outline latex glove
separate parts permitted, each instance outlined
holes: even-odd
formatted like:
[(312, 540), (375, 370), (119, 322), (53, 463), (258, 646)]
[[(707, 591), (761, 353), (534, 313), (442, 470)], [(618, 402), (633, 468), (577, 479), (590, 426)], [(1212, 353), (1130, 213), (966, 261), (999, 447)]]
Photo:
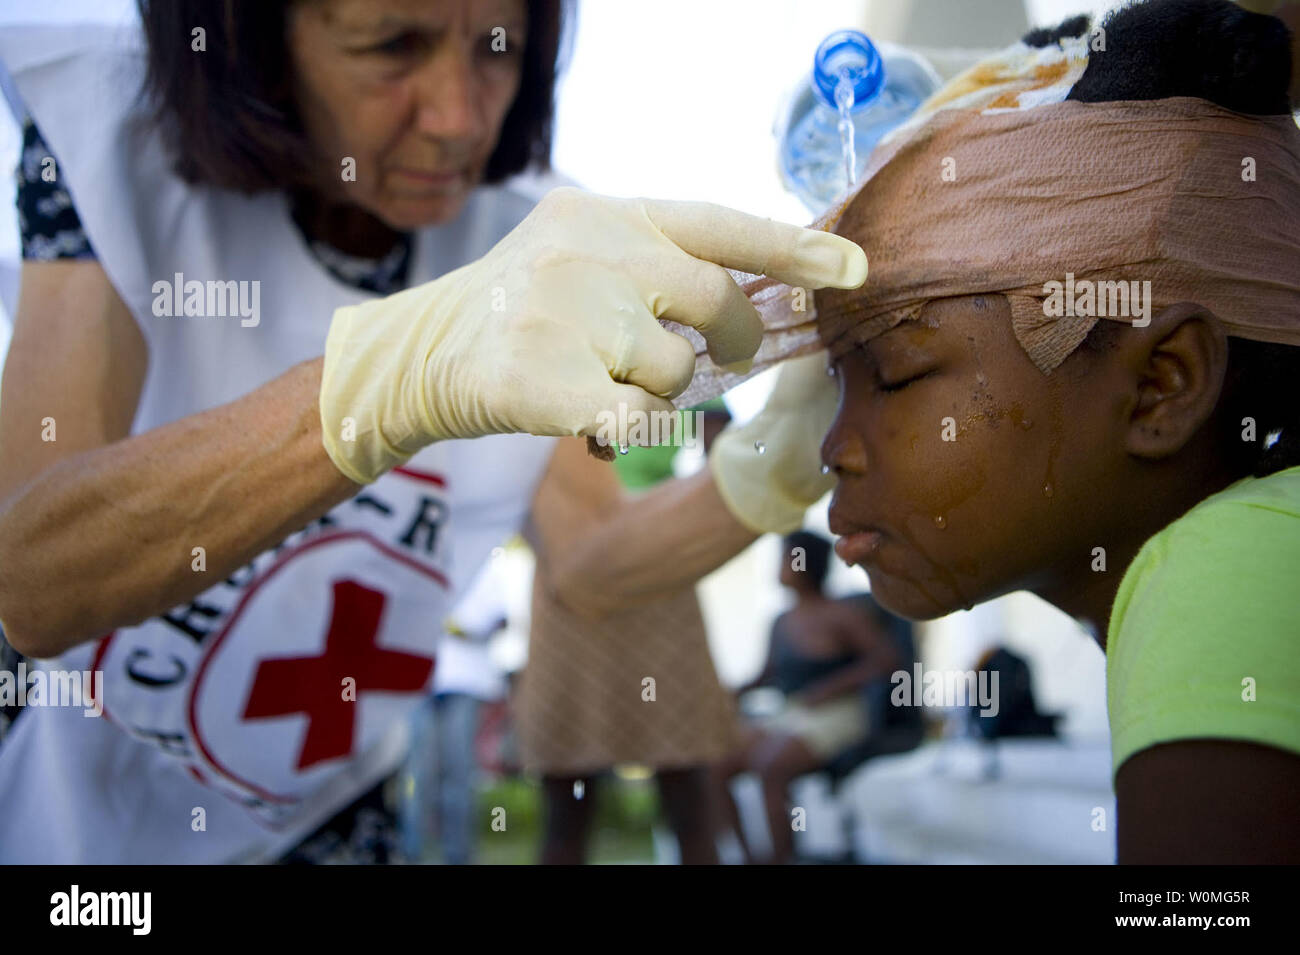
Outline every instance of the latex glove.
[(432, 441), (514, 432), (553, 435), (597, 435), (600, 412), (668, 412), (694, 374), (694, 350), (684, 337), (666, 331), (655, 319), (664, 317), (700, 330), (715, 363), (744, 366), (757, 350), (763, 331), (756, 311), (723, 266), (767, 275), (797, 286), (855, 288), (866, 279), (867, 259), (858, 246), (838, 236), (761, 219), (713, 204), (613, 199), (562, 187), (549, 193), (523, 222), (482, 258), (423, 286), (335, 312), (328, 335), (320, 396), (323, 443), (332, 460), (352, 481), (367, 483)]
[(767, 404), (759, 414), (742, 426), (727, 427), (714, 441), (708, 459), (718, 492), (736, 519), (753, 531), (787, 533), (800, 527), (805, 510), (835, 486), (835, 476), (821, 472), (820, 446), (834, 418), (839, 396), (835, 379), (828, 374), (827, 355), (822, 351), (784, 362)]

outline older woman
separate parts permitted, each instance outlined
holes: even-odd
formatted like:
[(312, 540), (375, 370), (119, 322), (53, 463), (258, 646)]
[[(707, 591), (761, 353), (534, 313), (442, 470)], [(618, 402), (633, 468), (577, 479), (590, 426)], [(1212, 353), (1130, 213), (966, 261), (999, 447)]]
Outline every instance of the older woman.
[[(604, 601), (640, 600), (706, 572), (752, 539), (754, 523), (720, 497), (708, 473), (593, 529), (557, 518), (566, 499), (612, 478), (579, 447), (524, 435), (592, 435), (602, 409), (664, 410), (691, 378), (695, 351), (653, 319), (663, 316), (701, 329), (718, 363), (745, 362), (758, 344), (759, 318), (720, 265), (762, 271), (803, 286), (861, 283), (866, 261), (852, 243), (703, 205), (606, 200), (565, 189), (535, 204), (504, 179), (547, 156), (561, 9), (545, 0), (283, 0), (261, 3), (141, 0), (142, 31), (8, 27), (0, 51), (29, 117), (20, 205), (27, 213), (21, 299), (4, 377), (0, 437), (0, 621), (15, 648), (68, 670), (103, 672), (103, 720), (52, 707), (23, 714), (0, 751), (0, 856), (9, 861), (209, 861), (385, 857), (390, 822), (378, 788), (402, 757), (402, 716), (427, 684), (440, 618), (492, 548), (529, 515), (558, 589), (580, 604), (591, 589)], [(707, 541), (686, 551), (660, 531), (669, 506)], [(640, 544), (623, 558), (646, 570), (624, 580), (603, 545), (615, 538)], [(786, 465), (772, 454), (751, 464), (762, 485)]]

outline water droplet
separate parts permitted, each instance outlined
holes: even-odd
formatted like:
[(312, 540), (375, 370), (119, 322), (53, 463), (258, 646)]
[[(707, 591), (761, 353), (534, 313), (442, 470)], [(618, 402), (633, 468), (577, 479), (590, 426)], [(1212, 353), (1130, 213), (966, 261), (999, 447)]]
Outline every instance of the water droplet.
[(583, 780), (576, 780), (573, 785), (573, 792), (574, 798), (579, 800), (583, 799), (585, 787), (585, 784)]
[(764, 454), (766, 449), (765, 444), (761, 441), (756, 441), (754, 445), (755, 449), (758, 454)]
[(1019, 422), (1019, 426), (1026, 431), (1031, 429), (1033, 425), (1033, 421), (1028, 418), (1022, 418)]
[(826, 475), (830, 473), (830, 466), (823, 464), (820, 469), (822, 475)]
[(946, 519), (941, 515), (936, 515), (934, 518), (934, 522), (937, 527), (941, 529), (946, 528)]
[(618, 450), (619, 454), (624, 455), (629, 454), (629, 446), (625, 444), (619, 446)]
[(1054, 492), (1053, 487), (1050, 483), (1046, 483), (1043, 487), (1043, 492), (1045, 496), (1049, 498), (1052, 497)]

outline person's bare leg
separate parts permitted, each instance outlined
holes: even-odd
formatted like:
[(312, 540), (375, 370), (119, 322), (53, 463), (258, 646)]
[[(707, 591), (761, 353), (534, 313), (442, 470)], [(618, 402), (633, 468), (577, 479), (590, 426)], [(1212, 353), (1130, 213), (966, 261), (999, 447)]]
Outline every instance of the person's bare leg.
[(718, 861), (713, 810), (710, 789), (710, 774), (706, 766), (659, 770), (657, 777), (662, 809), (678, 840), (682, 864), (716, 865)]
[[(595, 794), (594, 777), (567, 777), (545, 776), (543, 780), (544, 813), (545, 825), (540, 863), (548, 865), (580, 865), (586, 861), (588, 836), (594, 807)], [(583, 799), (574, 796), (574, 785), (580, 778), (583, 783)]]
[(755, 770), (760, 774), (772, 843), (772, 863), (787, 864), (793, 857), (793, 831), (788, 813), (789, 785), (797, 777), (820, 767), (825, 761), (813, 753), (801, 739), (788, 736), (770, 737), (757, 754)]
[(710, 772), (710, 778), (714, 809), (714, 819), (717, 827), (716, 836), (720, 838), (728, 834), (734, 834), (742, 850), (747, 865), (752, 861), (751, 854), (735, 802), (730, 789), (730, 780), (744, 768), (730, 756), (726, 761), (714, 765)]
[(746, 864), (753, 864), (754, 859), (730, 785), (733, 778), (740, 773), (747, 771), (750, 759), (764, 737), (761, 731), (752, 726), (742, 726), (740, 730), (740, 745), (712, 767), (711, 774), (714, 808), (714, 820), (719, 837), (730, 830), (739, 842)]

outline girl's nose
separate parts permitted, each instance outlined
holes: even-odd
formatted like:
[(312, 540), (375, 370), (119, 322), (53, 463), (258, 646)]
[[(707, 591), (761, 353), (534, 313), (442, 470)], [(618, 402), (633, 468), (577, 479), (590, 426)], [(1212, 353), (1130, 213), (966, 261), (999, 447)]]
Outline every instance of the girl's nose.
[(821, 461), (836, 474), (842, 476), (846, 475), (859, 476), (866, 473), (868, 463), (865, 446), (854, 430), (846, 426), (842, 403), (821, 446)]

